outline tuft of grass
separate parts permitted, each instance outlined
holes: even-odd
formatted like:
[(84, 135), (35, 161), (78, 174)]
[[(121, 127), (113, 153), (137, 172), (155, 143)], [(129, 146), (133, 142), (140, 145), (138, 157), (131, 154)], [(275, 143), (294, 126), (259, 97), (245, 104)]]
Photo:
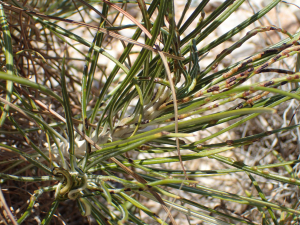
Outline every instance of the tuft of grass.
[[(272, 24), (267, 25), (262, 22), (269, 12), (282, 5), (280, 0), (274, 0), (222, 35), (211, 38), (220, 27), (242, 7), (252, 2), (243, 0), (226, 0), (209, 12), (210, 0), (201, 1), (194, 7), (191, 0), (187, 0), (181, 8), (176, 1), (155, 0), (146, 2), (142, 0), (128, 1), (108, 0), (98, 1), (20, 1), (0, 1), (1, 40), (0, 103), (0, 136), (1, 140), (0, 183), (1, 220), (5, 224), (64, 224), (197, 224), (291, 224), (297, 222), (300, 213), (296, 196), (299, 190), (298, 166), (299, 162), (297, 151), (288, 154), (299, 142), (299, 127), (297, 109), (299, 99), (300, 32), (292, 33)], [(282, 40), (263, 47), (241, 59), (232, 59), (228, 65), (225, 59), (254, 37), (276, 32)], [(234, 39), (236, 34), (243, 34), (242, 39)]]

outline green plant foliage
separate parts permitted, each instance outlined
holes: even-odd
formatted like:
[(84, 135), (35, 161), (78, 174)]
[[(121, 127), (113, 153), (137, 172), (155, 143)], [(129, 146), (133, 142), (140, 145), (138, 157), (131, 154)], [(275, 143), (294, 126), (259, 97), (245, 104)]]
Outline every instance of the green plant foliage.
[[(274, 119), (278, 109), (291, 100), (300, 101), (299, 44), (300, 32), (292, 34), (277, 26), (269, 25), (254, 28), (227, 48), (222, 47), (234, 37), (258, 22), (271, 10), (278, 6), (281, 0), (274, 0), (235, 27), (213, 40), (209, 36), (242, 6), (248, 3), (244, 0), (225, 0), (206, 16), (205, 9), (211, 4), (209, 0), (198, 1), (195, 8), (190, 0), (186, 0), (182, 12), (178, 12), (174, 1), (156, 0), (146, 2), (142, 0), (130, 1), (69, 1), (22, 1), (0, 1), (0, 10), (2, 59), (0, 77), (1, 98), (0, 103), (1, 115), (0, 119), (1, 151), (3, 158), (0, 169), (1, 187), (15, 205), (11, 213), (8, 206), (1, 217), (13, 224), (32, 223), (39, 218), (39, 224), (50, 224), (53, 220), (69, 222), (104, 224), (193, 224), (201, 222), (211, 224), (287, 224), (298, 219), (298, 199), (288, 199), (284, 204), (272, 200), (260, 182), (263, 178), (267, 183), (297, 188), (300, 184), (296, 172), (297, 158), (284, 158), (276, 151), (272, 150), (274, 161), (266, 164), (261, 161), (248, 165), (247, 160), (235, 158), (229, 153), (243, 149), (261, 139), (286, 132), (298, 131), (298, 123), (245, 135), (234, 139), (220, 140), (221, 135), (229, 133), (263, 115)], [(238, 59), (226, 67), (217, 69), (224, 59), (252, 38), (270, 32), (277, 33), (284, 37), (281, 41), (261, 49), (242, 60)], [(254, 189), (244, 189), (244, 193), (229, 191), (231, 186), (215, 188), (202, 182), (206, 179), (218, 179), (231, 174), (241, 174)], [(202, 163), (204, 159), (224, 166), (213, 170), (190, 169), (189, 164)], [(220, 47), (224, 48), (205, 67), (201, 63), (209, 52)], [(245, 216), (226, 209), (226, 206), (245, 207)], [(283, 69), (282, 64), (291, 59), (297, 69)], [(266, 73), (276, 74), (274, 78), (252, 81)], [(203, 132), (214, 130), (209, 136), (197, 136), (197, 132)], [(210, 205), (209, 201), (222, 203), (223, 208)], [(1, 206), (9, 202), (1, 197)], [(19, 190), (23, 197), (13, 197)], [(254, 217), (248, 214), (253, 211), (257, 211)], [(102, 64), (105, 59), (108, 66)]]

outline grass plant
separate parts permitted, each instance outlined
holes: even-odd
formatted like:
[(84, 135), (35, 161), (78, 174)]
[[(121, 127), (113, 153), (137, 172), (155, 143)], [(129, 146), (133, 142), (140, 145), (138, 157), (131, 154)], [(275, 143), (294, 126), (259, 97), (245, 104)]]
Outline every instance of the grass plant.
[[(292, 136), (296, 136), (292, 144), (297, 147), (299, 132), (298, 116), (295, 107), (300, 99), (298, 82), (300, 82), (300, 32), (291, 33), (275, 25), (264, 25), (253, 28), (237, 41), (233, 38), (261, 21), (269, 12), (282, 4), (280, 0), (271, 1), (248, 18), (215, 39), (210, 37), (231, 16), (250, 1), (240, 0), (225, 0), (209, 13), (204, 13), (211, 1), (202, 0), (194, 7), (191, 0), (183, 1), (185, 5), (179, 13), (175, 1), (158, 0), (108, 1), (61, 0), (25, 1), (9, 0), (0, 2), (1, 44), (0, 99), (0, 177), (0, 200), (2, 211), (0, 220), (5, 224), (197, 224), (292, 224), (298, 222), (300, 213), (297, 195), (299, 191), (298, 165), (300, 161), (296, 152), (286, 157), (275, 147), (283, 145)], [(228, 66), (223, 66), (224, 61), (229, 55), (256, 36), (277, 32), (282, 39), (276, 43), (271, 43), (242, 59), (235, 59)], [(233, 139), (225, 138), (242, 127), (253, 126), (255, 119), (263, 121), (275, 121), (289, 111), (283, 109), (292, 103), (294, 111), (288, 117), (291, 122), (240, 135), (236, 134)], [(259, 160), (249, 162), (251, 146), (256, 146), (256, 150), (267, 148)], [(203, 170), (190, 168), (194, 164), (215, 164), (218, 168)], [(224, 48), (205, 65), (201, 64), (211, 51)], [(275, 137), (279, 141), (266, 147), (261, 141)], [(242, 177), (240, 182), (219, 182), (229, 177)], [(207, 184), (206, 179), (223, 185), (218, 186)], [(243, 192), (235, 191), (235, 185), (241, 185)], [(288, 193), (291, 189), (294, 194), (284, 195), (280, 188)], [(282, 196), (274, 200), (279, 192)], [(232, 43), (223, 48), (226, 43)]]

